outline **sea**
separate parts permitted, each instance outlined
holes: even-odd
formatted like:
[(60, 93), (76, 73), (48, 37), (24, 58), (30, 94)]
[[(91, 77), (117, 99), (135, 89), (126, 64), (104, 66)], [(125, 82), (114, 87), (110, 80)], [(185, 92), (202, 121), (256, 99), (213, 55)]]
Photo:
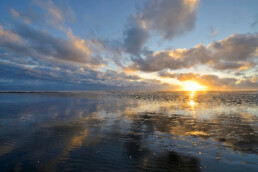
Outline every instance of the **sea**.
[(11, 171), (217, 171), (239, 171), (258, 172), (258, 92), (171, 92), (145, 91), (88, 91), (83, 92), (0, 92), (0, 172)]

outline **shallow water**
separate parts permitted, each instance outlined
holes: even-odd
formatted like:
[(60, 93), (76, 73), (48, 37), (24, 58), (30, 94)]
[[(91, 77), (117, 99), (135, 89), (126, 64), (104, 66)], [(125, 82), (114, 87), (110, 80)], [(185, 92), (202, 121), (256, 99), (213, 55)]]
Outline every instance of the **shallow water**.
[(201, 92), (196, 93), (192, 92), (69, 92), (65, 93), (0, 93), (0, 171), (127, 171), (258, 171), (258, 92), (211, 92), (207, 93)]

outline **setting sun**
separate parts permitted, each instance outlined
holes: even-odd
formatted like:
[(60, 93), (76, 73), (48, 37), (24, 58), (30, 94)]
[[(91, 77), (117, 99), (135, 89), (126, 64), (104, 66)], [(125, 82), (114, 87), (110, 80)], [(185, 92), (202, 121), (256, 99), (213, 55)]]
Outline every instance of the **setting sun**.
[(183, 90), (188, 91), (197, 91), (206, 90), (206, 86), (201, 85), (196, 82), (191, 81), (188, 81), (184, 82)]

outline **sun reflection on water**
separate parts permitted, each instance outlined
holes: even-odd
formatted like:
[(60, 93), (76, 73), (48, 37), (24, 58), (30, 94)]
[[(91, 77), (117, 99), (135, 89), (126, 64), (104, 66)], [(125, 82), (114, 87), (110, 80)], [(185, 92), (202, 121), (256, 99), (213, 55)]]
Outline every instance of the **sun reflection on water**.
[[(84, 98), (74, 93), (60, 93), (50, 96), (46, 94), (26, 94), (27, 103), (21, 101), (24, 97), (9, 94), (5, 104), (0, 104), (0, 109), (6, 114), (10, 112), (14, 101), (17, 108), (13, 111), (15, 119), (11, 121), (8, 115), (2, 115), (0, 139), (0, 161), (8, 165), (3, 171), (12, 171), (20, 162), (31, 162), (37, 159), (39, 170), (55, 171), (60, 168), (75, 171), (79, 169), (93, 170), (87, 165), (91, 163), (93, 168), (101, 167), (99, 171), (105, 169), (109, 170), (115, 168), (124, 169), (128, 167), (128, 160), (138, 167), (144, 167), (148, 172), (155, 167), (154, 171), (168, 167), (167, 171), (177, 168), (180, 162), (182, 168), (198, 172), (200, 163), (205, 165), (220, 162), (224, 164), (239, 164), (239, 158), (244, 166), (248, 168), (257, 164), (257, 147), (258, 143), (257, 120), (257, 93), (241, 94), (227, 93), (227, 100), (225, 100), (225, 93), (215, 94), (195, 91), (180, 93), (144, 93), (122, 95), (118, 98), (112, 94), (107, 98), (104, 94), (99, 97), (84, 93)], [(32, 114), (30, 119), (21, 118), (25, 114)], [(17, 166), (22, 170), (31, 164), (25, 163), (24, 166)], [(240, 99), (244, 102), (239, 105), (236, 101)], [(25, 156), (20, 156), (24, 151), (28, 151)], [(39, 102), (33, 102), (36, 95)], [(37, 106), (40, 101), (45, 106)], [(47, 102), (43, 96), (49, 96)], [(118, 160), (118, 164), (113, 164), (114, 160)], [(13, 102), (7, 102), (12, 98)], [(163, 166), (163, 162), (169, 163)], [(223, 101), (228, 101), (227, 105)]]
[(195, 104), (194, 100), (190, 100), (190, 102), (189, 103), (191, 107), (195, 107)]
[(193, 98), (195, 94), (195, 92), (191, 92), (190, 94), (190, 98)]
[(191, 93), (190, 91), (189, 98), (189, 99), (187, 103), (189, 107), (189, 109), (191, 112), (193, 117), (196, 118), (198, 117), (196, 116), (198, 116), (196, 111), (197, 105), (196, 101), (195, 100), (196, 93), (197, 92), (193, 91)]
[(191, 92), (189, 96), (190, 101), (188, 103), (192, 108), (196, 106), (196, 104), (194, 100), (195, 92)]

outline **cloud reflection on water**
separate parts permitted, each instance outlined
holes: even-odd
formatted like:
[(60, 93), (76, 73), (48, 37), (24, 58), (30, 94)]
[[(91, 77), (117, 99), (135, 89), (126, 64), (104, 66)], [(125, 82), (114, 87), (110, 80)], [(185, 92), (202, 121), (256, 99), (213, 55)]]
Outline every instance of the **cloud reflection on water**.
[[(246, 167), (252, 169), (257, 166), (258, 140), (257, 94), (241, 94), (227, 93), (228, 95), (217, 93), (120, 93), (107, 92), (109, 93), (69, 93), (47, 94), (8, 94), (1, 100), (0, 133), (0, 166), (7, 171), (16, 168), (26, 170), (36, 169), (49, 171), (91, 169), (107, 170), (114, 169), (127, 169), (131, 170), (138, 169), (144, 170), (155, 169), (169, 170), (170, 169), (199, 170), (207, 164), (215, 164), (219, 167), (224, 165), (215, 160), (221, 159), (225, 162), (237, 160), (243, 162), (254, 163)], [(245, 159), (240, 153), (231, 159), (230, 154), (237, 154), (241, 152), (246, 153)], [(240, 103), (238, 97), (243, 97)]]

